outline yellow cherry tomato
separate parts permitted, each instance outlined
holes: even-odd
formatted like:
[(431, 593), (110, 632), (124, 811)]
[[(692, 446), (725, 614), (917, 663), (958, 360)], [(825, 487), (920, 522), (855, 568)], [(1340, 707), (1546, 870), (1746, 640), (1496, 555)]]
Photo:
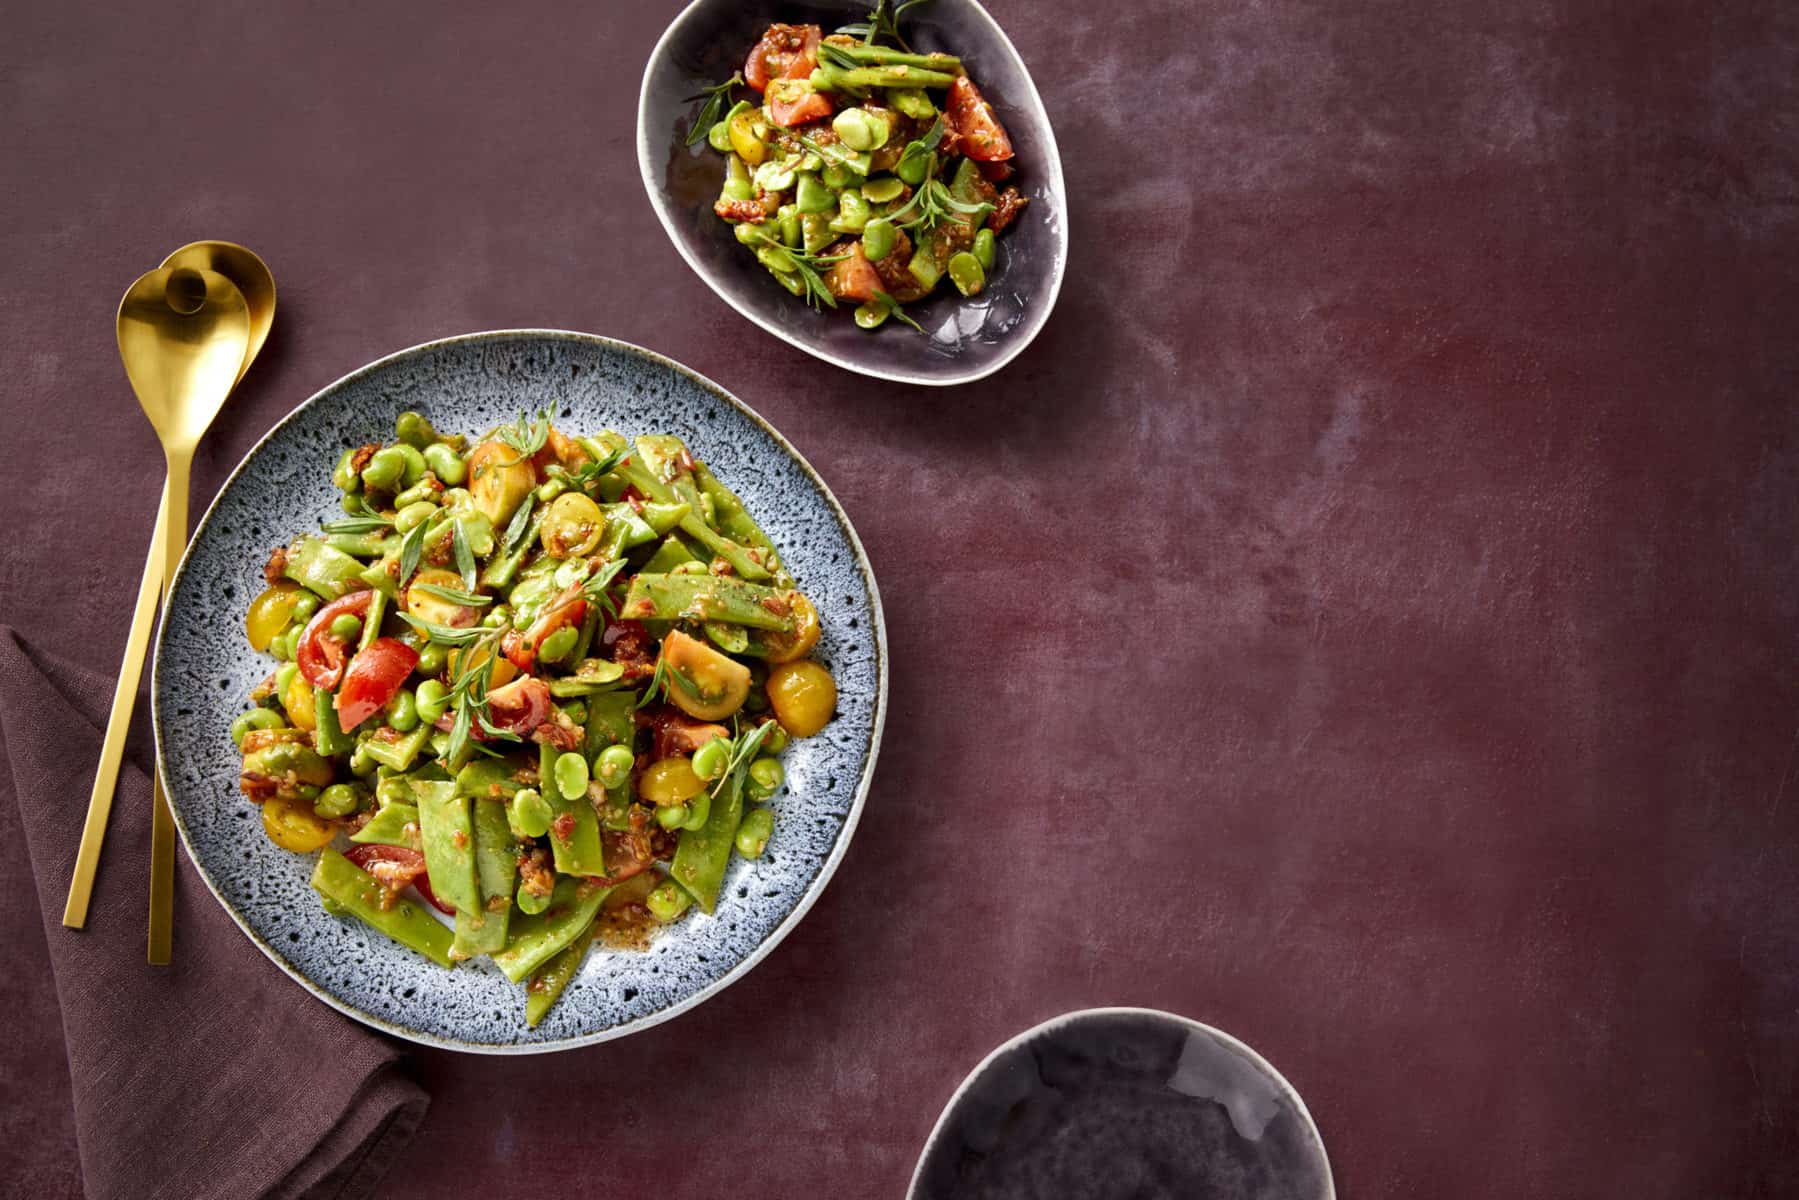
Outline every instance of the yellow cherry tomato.
[(768, 696), (780, 725), (793, 737), (807, 737), (817, 734), (830, 720), (836, 707), (837, 689), (833, 678), (825, 668), (810, 660), (781, 663), (771, 671), (767, 683)]
[(605, 529), (605, 515), (594, 500), (581, 492), (569, 492), (557, 497), (544, 516), (540, 529), (540, 544), (550, 557), (560, 559), (589, 554), (598, 547)]
[(702, 721), (717, 721), (737, 711), (748, 697), (752, 676), (748, 668), (698, 640), (678, 630), (672, 630), (665, 638), (662, 649), (662, 662), (669, 676), (666, 693), (670, 701), (689, 715)]
[(422, 590), (423, 584), (460, 591), (466, 590), (461, 576), (449, 570), (437, 568), (428, 568), (418, 572), (407, 589), (405, 597), (406, 611), (419, 619), (446, 626), (459, 628), (478, 624), (482, 609), (458, 604)]
[(790, 616), (794, 624), (793, 631), (786, 633), (767, 631), (762, 634), (767, 662), (779, 664), (799, 659), (810, 653), (820, 639), (821, 627), (816, 610), (803, 593), (796, 590), (789, 593)]
[(767, 156), (767, 145), (756, 135), (756, 125), (760, 118), (754, 110), (745, 110), (733, 117), (727, 127), (729, 140), (734, 151), (751, 167), (761, 164)]
[(283, 631), (289, 623), (299, 597), (299, 587), (295, 584), (283, 581), (266, 589), (251, 602), (246, 617), (246, 631), (252, 649), (265, 653), (275, 636)]
[(303, 675), (296, 671), (281, 701), (289, 720), (295, 728), (310, 732), (316, 729), (315, 691)]
[(504, 529), (509, 519), (537, 484), (536, 469), (530, 457), (521, 457), (516, 449), (497, 439), (479, 444), (468, 456), (468, 489), (472, 495), (474, 507), (488, 517), (496, 529)]
[(299, 853), (307, 853), (321, 848), (332, 840), (335, 833), (334, 823), (317, 816), (309, 801), (272, 798), (263, 803), (262, 815), (265, 832), (272, 842), (284, 849)]
[[(458, 648), (450, 650), (447, 659), (448, 674), (453, 679), (461, 675), (465, 669), (463, 660), (466, 655), (473, 655), (468, 658), (467, 669), (473, 669), (495, 657), (493, 650), (487, 648), (478, 650)], [(489, 689), (498, 688), (515, 679), (519, 673), (518, 668), (509, 660), (501, 655), (493, 664), (488, 680)]]
[(643, 800), (658, 807), (682, 804), (704, 790), (706, 785), (693, 770), (689, 759), (684, 757), (671, 757), (652, 763), (639, 778), (638, 793)]

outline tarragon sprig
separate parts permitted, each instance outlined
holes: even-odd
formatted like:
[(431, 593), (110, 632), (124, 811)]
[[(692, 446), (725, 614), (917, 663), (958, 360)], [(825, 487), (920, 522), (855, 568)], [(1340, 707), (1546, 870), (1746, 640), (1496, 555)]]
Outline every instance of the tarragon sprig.
[(517, 452), (517, 456), (500, 466), (510, 467), (536, 454), (546, 443), (551, 428), (550, 415), (547, 410), (540, 410), (534, 421), (522, 413), (513, 424), (502, 426), (494, 432), (497, 438)]
[(743, 81), (740, 73), (734, 73), (730, 79), (687, 98), (687, 102), (704, 100), (685, 143), (690, 146), (706, 138), (712, 126), (717, 123), (730, 100), (731, 91)]

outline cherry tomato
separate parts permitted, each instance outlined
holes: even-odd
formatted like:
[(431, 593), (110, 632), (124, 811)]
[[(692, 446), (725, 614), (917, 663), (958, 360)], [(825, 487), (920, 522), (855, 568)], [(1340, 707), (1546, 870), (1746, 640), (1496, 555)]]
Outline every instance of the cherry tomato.
[(771, 671), (767, 683), (769, 700), (782, 727), (794, 737), (809, 737), (821, 731), (835, 713), (837, 689), (833, 678), (825, 668), (809, 659), (780, 664)]
[(331, 636), (329, 630), (331, 622), (341, 615), (348, 614), (363, 617), (371, 604), (374, 592), (365, 590), (348, 594), (322, 606), (301, 633), (296, 650), (296, 660), (301, 674), (316, 688), (334, 689), (342, 676), (346, 657), (346, 643)]
[(347, 731), (386, 706), (398, 692), (419, 661), (419, 653), (396, 638), (380, 637), (359, 652), (350, 660), (335, 701), (340, 724)]
[(253, 649), (259, 652), (266, 651), (275, 635), (285, 629), (299, 598), (299, 588), (291, 582), (282, 581), (265, 590), (252, 601), (246, 616), (246, 630), (248, 639)]
[(970, 159), (978, 162), (994, 162), (1011, 158), (1014, 153), (1008, 134), (974, 83), (967, 76), (958, 76), (949, 87), (945, 116), (947, 125), (958, 135), (962, 152)]
[(744, 68), (745, 81), (756, 91), (764, 91), (771, 79), (805, 79), (817, 66), (817, 51), (822, 38), (822, 29), (816, 25), (797, 26), (773, 23), (750, 52)]
[(517, 734), (527, 734), (543, 723), (548, 718), (553, 705), (548, 685), (541, 680), (531, 676), (523, 676), (508, 684), (488, 692), (488, 703), (491, 723), (497, 728)]
[(262, 806), (262, 818), (266, 835), (277, 845), (292, 852), (305, 853), (316, 850), (332, 841), (336, 831), (335, 823), (315, 815), (310, 801), (295, 799), (291, 800), (276, 796), (265, 801)]
[(831, 116), (833, 107), (827, 97), (814, 91), (802, 80), (792, 79), (772, 82), (767, 91), (770, 115), (774, 123), (784, 128), (791, 129), (807, 122)]

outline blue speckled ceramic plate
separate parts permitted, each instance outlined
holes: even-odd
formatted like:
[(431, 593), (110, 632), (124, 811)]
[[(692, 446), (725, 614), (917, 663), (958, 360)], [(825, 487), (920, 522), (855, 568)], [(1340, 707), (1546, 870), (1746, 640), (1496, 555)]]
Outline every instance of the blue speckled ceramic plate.
[(1138, 1200), (1149, 1197), (1204, 1197), (1219, 1200), (1335, 1200), (1334, 1184), (1321, 1138), (1300, 1096), (1278, 1072), (1249, 1046), (1217, 1029), (1164, 1011), (1108, 1007), (1064, 1014), (1009, 1040), (979, 1064), (947, 1104), (920, 1157), (907, 1200), (1023, 1200), (1040, 1197), (1081, 1197), (1085, 1200)]
[[(493, 1053), (530, 1053), (600, 1042), (659, 1023), (709, 998), (747, 972), (796, 925), (827, 883), (847, 847), (869, 788), (884, 718), (887, 678), (884, 626), (873, 574), (851, 524), (821, 479), (779, 433), (723, 389), (677, 363), (632, 345), (580, 333), (522, 330), (473, 334), (420, 345), (379, 360), (324, 388), (275, 427), (239, 465), (202, 521), (177, 575), (153, 666), (153, 711), (161, 773), (188, 853), (218, 900), (269, 958), (320, 999), (360, 1021), (400, 1037), (453, 1049)], [(744, 498), (819, 611), (824, 631), (816, 656), (830, 666), (841, 690), (838, 714), (825, 732), (784, 752), (788, 783), (773, 801), (777, 830), (762, 860), (734, 859), (716, 914), (691, 913), (641, 953), (596, 949), (538, 1029), (524, 1024), (524, 993), (484, 959), (445, 970), (352, 919), (328, 916), (307, 882), (317, 855), (294, 855), (269, 843), (256, 810), (236, 789), (239, 760), (227, 728), (273, 661), (250, 650), (242, 632), (246, 604), (263, 588), (261, 569), (271, 548), (340, 511), (330, 471), (343, 447), (390, 439), (399, 412), (418, 409), (445, 431), (477, 432), (546, 406), (568, 430), (676, 433)]]

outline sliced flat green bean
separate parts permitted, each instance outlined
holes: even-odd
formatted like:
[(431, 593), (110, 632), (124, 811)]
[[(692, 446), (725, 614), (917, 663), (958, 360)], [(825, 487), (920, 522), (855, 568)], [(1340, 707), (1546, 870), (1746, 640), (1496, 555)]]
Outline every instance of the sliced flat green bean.
[(359, 750), (375, 762), (397, 772), (408, 771), (430, 740), (433, 729), (432, 725), (421, 724), (413, 730), (400, 736), (397, 740), (389, 741), (379, 735), (381, 731), (377, 730), (376, 735), (365, 739), (358, 744)]
[(390, 802), (384, 804), (362, 828), (350, 836), (350, 841), (361, 844), (391, 845), (416, 849), (420, 849), (419, 816), (416, 805), (400, 802)]
[(477, 910), (457, 912), (452, 954), (460, 958), (497, 953), (506, 943), (517, 873), (515, 846), (504, 805), (493, 801), (473, 801), (474, 854), (477, 883), (481, 901)]
[(702, 507), (692, 471), (681, 466), (684, 448), (679, 439), (664, 435), (644, 435), (636, 439), (638, 455), (621, 466), (621, 472), (649, 498), (661, 503), (688, 503), (691, 510), (679, 523), (680, 529), (716, 556), (724, 558), (744, 580), (766, 581), (771, 574), (760, 560), (761, 556), (714, 530), (701, 516)]
[(556, 784), (555, 764), (562, 752), (545, 743), (541, 748), (539, 790), (554, 813), (549, 832), (555, 869), (563, 874), (575, 876), (604, 876), (605, 866), (597, 815), (584, 793), (577, 796), (564, 796)]
[(740, 772), (733, 772), (721, 794), (711, 802), (711, 810), (705, 825), (699, 829), (682, 832), (671, 868), (671, 877), (693, 896), (705, 912), (711, 913), (716, 906), (743, 809)]
[(335, 755), (347, 752), (353, 747), (353, 739), (341, 728), (332, 693), (322, 687), (314, 690), (315, 723), (314, 738), (316, 748), (321, 755)]
[(786, 614), (785, 592), (727, 576), (675, 574), (653, 575), (641, 574), (633, 577), (620, 613), (630, 619), (716, 621), (784, 632), (792, 630), (792, 621)]
[(326, 599), (335, 599), (362, 585), (363, 564), (353, 557), (317, 538), (301, 537), (287, 547), (284, 569), (286, 576)]
[(413, 790), (418, 806), (422, 847), (432, 888), (437, 897), (460, 912), (480, 910), (481, 898), (476, 878), (470, 800), (459, 792), (454, 782), (415, 783)]
[(578, 970), (595, 935), (591, 924), (567, 946), (531, 975), (526, 987), (526, 1019), (529, 1027), (536, 1027), (554, 1004)]
[(379, 882), (328, 846), (323, 851), (311, 879), (313, 888), (342, 911), (360, 919), (404, 945), (447, 967), (454, 964), (450, 954), (453, 937), (451, 932), (425, 912), (419, 904), (406, 900), (396, 901), (389, 909), (381, 906), (387, 894)]
[(547, 907), (539, 913), (522, 915), (512, 922), (508, 945), (492, 958), (511, 982), (520, 982), (591, 927), (609, 889), (580, 879), (564, 878), (558, 881)]

